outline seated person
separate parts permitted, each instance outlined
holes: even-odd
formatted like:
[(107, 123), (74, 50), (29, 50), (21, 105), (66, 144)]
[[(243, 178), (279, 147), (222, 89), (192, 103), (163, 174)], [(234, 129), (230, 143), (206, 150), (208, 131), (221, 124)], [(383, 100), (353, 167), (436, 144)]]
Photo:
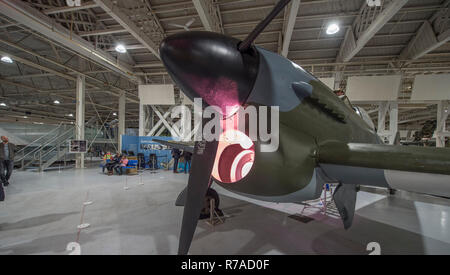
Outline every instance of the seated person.
[(103, 164), (102, 171), (104, 174), (107, 164), (109, 163), (107, 162), (112, 160), (112, 156), (110, 152), (106, 152), (108, 153), (104, 154), (103, 159)]
[(115, 168), (114, 168), (117, 174), (121, 176), (122, 175), (124, 170), (127, 166), (129, 161), (127, 157), (125, 155), (121, 160), (120, 165), (115, 166)]
[(118, 153), (110, 162), (106, 164), (106, 169), (108, 170), (108, 174), (111, 175), (113, 174), (113, 170), (116, 166), (120, 165), (122, 157), (119, 153)]

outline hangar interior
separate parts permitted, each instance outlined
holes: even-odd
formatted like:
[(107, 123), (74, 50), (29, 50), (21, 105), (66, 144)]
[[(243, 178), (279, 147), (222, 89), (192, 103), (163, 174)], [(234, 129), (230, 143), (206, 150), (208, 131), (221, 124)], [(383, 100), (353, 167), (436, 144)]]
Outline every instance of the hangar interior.
[[(175, 106), (184, 105), (193, 110), (193, 104), (173, 81), (161, 60), (159, 46), (166, 37), (185, 31), (211, 31), (243, 40), (279, 1), (271, 0), (91, 0), (82, 1), (50, 0), (0, 0), (0, 133), (18, 147), (10, 186), (5, 186), (6, 200), (0, 203), (0, 254), (69, 254), (68, 244), (75, 242), (81, 244), (81, 254), (176, 254), (183, 209), (174, 206), (177, 196), (186, 186), (188, 174), (172, 174), (168, 169), (138, 171), (137, 175), (107, 176), (100, 170), (101, 152), (122, 152), (125, 137), (181, 136), (170, 113)], [(372, 120), (374, 128), (385, 143), (425, 147), (449, 147), (450, 57), (450, 0), (293, 0), (267, 27), (254, 42), (256, 46), (284, 56), (317, 77), (331, 89), (343, 91), (365, 121)], [(314, 202), (315, 207), (295, 204), (264, 203), (241, 197), (217, 186), (226, 222), (214, 228), (200, 221), (190, 254), (369, 254), (368, 244), (377, 242), (385, 254), (450, 254), (450, 202), (448, 198), (400, 191), (390, 194), (384, 189), (366, 188), (361, 181), (354, 227), (345, 231), (334, 207), (323, 210), (323, 201)], [(71, 140), (86, 140), (87, 153), (72, 153), (68, 147)], [(159, 87), (158, 92), (147, 97), (141, 90), (143, 86)]]

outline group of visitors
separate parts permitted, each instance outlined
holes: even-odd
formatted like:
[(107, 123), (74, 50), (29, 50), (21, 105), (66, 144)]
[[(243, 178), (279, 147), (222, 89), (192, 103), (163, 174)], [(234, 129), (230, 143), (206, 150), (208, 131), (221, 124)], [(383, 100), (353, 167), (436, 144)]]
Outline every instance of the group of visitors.
[[(127, 167), (129, 160), (126, 155), (121, 155), (123, 154), (118, 153), (114, 155), (110, 152), (106, 152), (103, 156), (103, 163), (104, 161), (103, 170), (104, 174), (106, 169), (110, 177), (114, 172), (118, 175), (123, 175), (125, 166)], [(188, 173), (191, 169), (192, 153), (186, 151), (182, 151), (178, 149), (172, 149), (172, 156), (174, 160), (174, 170), (173, 168), (174, 173), (179, 173), (179, 167), (180, 159), (184, 164), (184, 173)]]
[(180, 159), (183, 159), (184, 163), (184, 172), (186, 175), (191, 168), (192, 154), (192, 153), (186, 151), (182, 151), (178, 149), (174, 148), (173, 150), (172, 148), (172, 156), (174, 159), (174, 170), (173, 168), (174, 173), (179, 173), (178, 171), (179, 163)]
[(115, 171), (117, 175), (123, 175), (123, 171), (125, 167), (127, 167), (129, 161), (127, 156), (119, 153), (113, 156), (110, 152), (108, 152), (104, 155), (103, 159), (104, 163), (103, 169), (103, 173), (105, 172), (105, 168), (108, 172), (109, 177), (110, 176), (114, 174), (114, 170)]

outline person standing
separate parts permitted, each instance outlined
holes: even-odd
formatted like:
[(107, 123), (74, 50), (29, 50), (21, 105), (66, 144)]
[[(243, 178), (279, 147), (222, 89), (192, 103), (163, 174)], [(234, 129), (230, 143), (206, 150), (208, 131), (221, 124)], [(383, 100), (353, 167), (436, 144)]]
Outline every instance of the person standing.
[(5, 136), (1, 136), (0, 153), (0, 172), (1, 184), (2, 186), (0, 190), (0, 201), (3, 201), (5, 197), (4, 193), (3, 186), (7, 187), (9, 184), (9, 180), (12, 174), (14, 166), (14, 162), (15, 152), (16, 148), (14, 144), (9, 143), (9, 139)]
[(173, 172), (176, 173), (178, 173), (178, 163), (181, 156), (181, 153), (179, 149), (175, 148), (172, 151), (172, 156), (174, 159), (174, 168)]
[(192, 153), (185, 151), (183, 154), (185, 163), (184, 167), (184, 171), (186, 175), (187, 174), (189, 170), (190, 172), (191, 167)]

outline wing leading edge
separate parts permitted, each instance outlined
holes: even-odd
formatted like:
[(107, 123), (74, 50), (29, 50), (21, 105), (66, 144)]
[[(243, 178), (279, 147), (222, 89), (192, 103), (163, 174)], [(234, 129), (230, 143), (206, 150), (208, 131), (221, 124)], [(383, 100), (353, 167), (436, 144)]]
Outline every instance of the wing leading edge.
[(171, 141), (166, 141), (157, 139), (153, 139), (153, 141), (161, 144), (164, 145), (168, 146), (168, 147), (177, 149), (192, 153), (194, 153), (194, 143), (185, 142)]

